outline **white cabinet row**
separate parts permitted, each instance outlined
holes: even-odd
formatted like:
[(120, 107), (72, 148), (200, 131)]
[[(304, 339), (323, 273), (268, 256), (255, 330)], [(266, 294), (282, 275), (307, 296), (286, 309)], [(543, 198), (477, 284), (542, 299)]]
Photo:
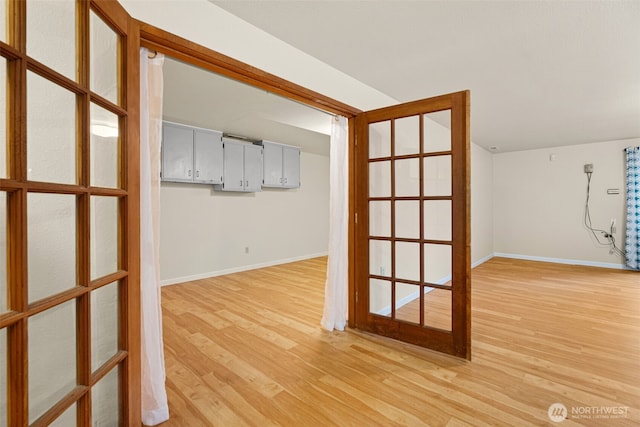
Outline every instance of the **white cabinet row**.
[(300, 148), (286, 145), (262, 140), (264, 162), (263, 187), (300, 188)]
[(161, 175), (163, 181), (200, 183), (209, 184), (221, 184), (223, 180), (223, 156), (222, 133), (220, 132), (191, 127), (167, 122), (163, 122), (162, 141), (162, 164)]
[(262, 186), (263, 158), (262, 147), (260, 146), (237, 141), (227, 138), (223, 138), (224, 168), (224, 183), (214, 186), (215, 189), (223, 191), (248, 192), (261, 192)]
[(251, 192), (261, 191), (262, 187), (287, 188), (300, 188), (300, 148), (268, 141), (252, 144), (223, 136), (222, 132), (204, 129), (163, 121), (162, 150), (162, 181), (214, 184), (214, 189), (224, 191)]

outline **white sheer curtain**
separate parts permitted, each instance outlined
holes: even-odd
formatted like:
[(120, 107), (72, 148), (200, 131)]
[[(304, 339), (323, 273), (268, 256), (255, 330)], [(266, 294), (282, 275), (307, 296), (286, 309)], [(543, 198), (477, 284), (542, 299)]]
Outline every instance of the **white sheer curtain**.
[(162, 332), (162, 320), (159, 272), (160, 155), (162, 118), (163, 72), (164, 55), (158, 54), (149, 59), (149, 51), (142, 47), (140, 54), (140, 180), (141, 206), (140, 218), (141, 228), (141, 302), (142, 408), (142, 420), (145, 425), (156, 425), (167, 420), (169, 416), (168, 403), (165, 386), (165, 369)]
[(325, 291), (324, 313), (321, 322), (322, 327), (330, 331), (335, 329), (343, 331), (346, 325), (347, 313), (348, 284), (348, 142), (347, 121), (345, 117), (337, 116), (332, 121), (330, 147), (330, 221), (329, 250)]

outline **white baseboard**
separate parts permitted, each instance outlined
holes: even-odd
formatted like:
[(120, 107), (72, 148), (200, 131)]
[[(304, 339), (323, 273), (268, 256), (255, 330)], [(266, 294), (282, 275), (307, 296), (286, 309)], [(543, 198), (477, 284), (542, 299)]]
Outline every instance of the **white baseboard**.
[(471, 267), (471, 268), (475, 268), (480, 265), (488, 261), (496, 255), (493, 253), (490, 254), (474, 262), (472, 262)]
[(527, 260), (563, 264), (587, 266), (616, 269), (628, 269), (625, 265), (621, 264), (590, 261), (570, 259), (564, 259), (547, 257), (543, 257), (508, 253), (500, 253), (496, 252), (493, 256), (507, 258)]
[(243, 266), (221, 270), (193, 275), (161, 280), (160, 286), (165, 286), (192, 281), (225, 275), (240, 272), (273, 266), (325, 256), (327, 256), (328, 252), (320, 252), (322, 253), (311, 254), (285, 259), (275, 260), (257, 264)]

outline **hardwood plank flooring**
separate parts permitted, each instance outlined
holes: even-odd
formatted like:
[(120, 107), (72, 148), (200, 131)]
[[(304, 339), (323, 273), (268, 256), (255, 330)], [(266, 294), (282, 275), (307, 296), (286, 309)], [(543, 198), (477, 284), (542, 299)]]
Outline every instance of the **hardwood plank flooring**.
[(317, 259), (170, 286), (162, 288), (167, 384), (171, 419), (162, 426), (515, 426), (555, 425), (546, 413), (552, 402), (565, 404), (569, 417), (557, 426), (640, 426), (640, 274), (633, 272), (495, 258), (472, 271), (472, 362), (467, 362), (409, 345), (352, 330), (330, 333), (318, 327), (322, 313), (326, 258)]

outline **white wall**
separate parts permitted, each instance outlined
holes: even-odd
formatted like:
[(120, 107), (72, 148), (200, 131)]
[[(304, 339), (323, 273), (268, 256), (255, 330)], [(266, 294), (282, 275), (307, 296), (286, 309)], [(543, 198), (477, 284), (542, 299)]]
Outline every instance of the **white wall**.
[(494, 248), (493, 209), (493, 154), (472, 142), (471, 147), (471, 250), (472, 266), (475, 266), (487, 260), (493, 256)]
[[(203, 185), (172, 183), (161, 183), (161, 233), (160, 240), (161, 280), (164, 285), (227, 273), (240, 270), (326, 254), (328, 247), (328, 231), (329, 157), (321, 155), (301, 152), (301, 187), (297, 189), (266, 189), (257, 193), (226, 193), (213, 190), (212, 185)], [(247, 246), (250, 253), (244, 253)]]
[[(503, 254), (529, 257), (548, 258), (555, 261), (567, 261), (614, 267), (619, 267), (623, 263), (620, 256), (609, 254), (608, 248), (599, 246), (583, 225), (584, 208), (586, 195), (587, 176), (583, 171), (583, 165), (591, 162), (594, 166), (591, 187), (590, 210), (594, 228), (609, 229), (611, 219), (617, 220), (617, 231), (615, 237), (619, 247), (624, 245), (624, 148), (640, 144), (640, 139), (625, 140), (497, 154), (493, 157), (494, 173), (494, 248), (497, 255)], [(620, 189), (619, 195), (607, 195), (608, 188)]]
[[(259, 29), (205, 0), (176, 1), (134, 0), (121, 0), (122, 4), (133, 17), (163, 29), (300, 85), (364, 110), (397, 104), (396, 100), (360, 82)], [(490, 154), (472, 143), (472, 232), (472, 261), (477, 262), (491, 255), (493, 246), (491, 211), (491, 189), (489, 183)]]
[(205, 0), (121, 0), (120, 2), (133, 17), (248, 64), (305, 87), (364, 110), (381, 107), (397, 103), (394, 99), (370, 87), (280, 40)]

